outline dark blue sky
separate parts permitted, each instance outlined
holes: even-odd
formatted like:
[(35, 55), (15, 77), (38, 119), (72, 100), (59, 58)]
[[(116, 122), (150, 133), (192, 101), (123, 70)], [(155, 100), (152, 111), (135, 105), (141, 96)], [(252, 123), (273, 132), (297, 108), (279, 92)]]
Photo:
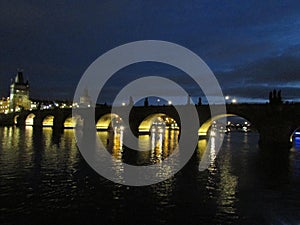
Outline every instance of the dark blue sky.
[[(174, 42), (184, 46), (195, 52), (206, 62), (216, 75), (225, 95), (235, 96), (240, 101), (266, 101), (270, 89), (277, 88), (281, 89), (286, 100), (298, 101), (300, 97), (300, 1), (263, 1), (259, 0), (245, 1), (217, 1), (209, 0), (205, 1), (193, 0), (186, 1), (174, 0), (155, 1), (119, 0), (99, 0), (85, 1), (73, 0), (63, 1), (29, 0), (0, 0), (0, 94), (6, 97), (10, 80), (15, 74), (17, 68), (23, 68), (25, 77), (29, 79), (31, 86), (31, 96), (35, 98), (46, 98), (71, 99), (78, 81), (85, 70), (97, 57), (114, 47), (128, 42), (146, 39), (154, 39)], [(180, 83), (194, 96), (200, 95), (193, 83), (178, 71), (168, 67), (153, 65), (130, 67), (116, 75), (107, 87), (106, 95), (109, 96), (137, 75), (164, 75)]]

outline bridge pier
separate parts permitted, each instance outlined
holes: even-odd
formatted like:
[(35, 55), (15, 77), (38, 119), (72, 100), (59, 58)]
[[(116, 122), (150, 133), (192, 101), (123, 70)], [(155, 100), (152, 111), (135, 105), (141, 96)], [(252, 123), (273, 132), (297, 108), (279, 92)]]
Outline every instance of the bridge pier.
[(292, 142), (290, 142), (290, 137), (293, 131), (290, 125), (282, 121), (281, 122), (270, 124), (266, 124), (259, 129), (260, 136), (259, 141), (259, 146), (263, 148), (268, 148), (275, 149), (285, 149), (289, 150), (292, 146)]
[(16, 126), (21, 127), (25, 127), (26, 123), (25, 125), (26, 115), (22, 114), (21, 113), (17, 119), (17, 121)]
[(15, 114), (11, 113), (7, 114), (0, 114), (0, 119), (2, 127), (3, 126), (13, 126), (14, 124), (14, 118)]

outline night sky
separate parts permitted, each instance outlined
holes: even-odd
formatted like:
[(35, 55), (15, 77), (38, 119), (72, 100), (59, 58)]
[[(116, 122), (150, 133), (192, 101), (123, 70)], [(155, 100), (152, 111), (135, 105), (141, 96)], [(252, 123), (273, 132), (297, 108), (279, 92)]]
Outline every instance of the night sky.
[[(55, 99), (72, 99), (77, 83), (87, 67), (100, 55), (113, 48), (128, 42), (147, 39), (170, 41), (184, 46), (198, 54), (208, 65), (216, 75), (225, 95), (234, 96), (240, 102), (250, 101), (255, 102), (267, 102), (268, 92), (274, 88), (281, 89), (285, 100), (292, 101), (300, 101), (300, 1), (263, 1), (259, 0), (245, 1), (208, 1), (191, 0), (187, 1), (175, 0), (154, 1), (120, 0), (81, 0), (56, 1), (42, 0), (0, 0), (0, 96), (8, 96), (10, 79), (14, 77), (18, 68), (23, 68), (25, 77), (30, 81), (32, 98)], [(142, 65), (134, 65), (119, 72), (107, 85), (103, 99), (109, 101), (109, 97), (114, 95), (125, 84), (140, 76), (149, 75), (161, 75), (172, 79), (181, 84), (191, 95), (195, 97), (201, 94), (190, 80), (180, 71), (170, 67), (161, 65), (145, 63)]]

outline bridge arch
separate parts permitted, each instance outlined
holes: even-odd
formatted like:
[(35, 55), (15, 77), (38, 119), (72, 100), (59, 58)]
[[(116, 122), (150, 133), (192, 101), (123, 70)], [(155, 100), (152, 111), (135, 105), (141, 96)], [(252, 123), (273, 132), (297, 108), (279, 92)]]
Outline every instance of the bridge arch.
[(153, 124), (161, 124), (161, 126), (168, 127), (175, 129), (179, 129), (178, 122), (173, 118), (163, 113), (156, 113), (148, 116), (141, 122), (138, 128), (139, 133), (149, 133), (151, 130)]
[(118, 115), (114, 113), (107, 113), (99, 118), (96, 124), (97, 131), (98, 130), (107, 130), (111, 127), (114, 125), (112, 123), (120, 124), (120, 126), (122, 122), (122, 118)]
[(293, 143), (295, 141), (300, 144), (300, 127), (298, 127), (298, 128), (294, 130), (290, 136), (290, 142)]
[(45, 127), (53, 127), (54, 125), (54, 121), (55, 117), (52, 115), (47, 115), (43, 118), (42, 122), (42, 126)]
[(25, 125), (28, 126), (33, 126), (34, 124), (34, 120), (36, 116), (34, 113), (31, 113), (27, 115), (25, 121)]
[[(252, 123), (252, 122), (248, 120), (248, 119), (243, 116), (242, 116), (235, 114), (227, 113), (229, 114), (223, 114), (215, 116), (209, 119), (201, 125), (198, 131), (198, 135), (201, 136), (207, 136), (210, 129), (214, 122), (215, 121), (229, 117), (239, 117), (244, 119)], [(227, 120), (223, 121), (226, 122), (226, 121)]]
[(63, 127), (66, 128), (75, 128), (77, 123), (76, 119), (71, 115), (67, 117), (64, 121)]
[(14, 122), (13, 120), (15, 126), (16, 124), (17, 126), (18, 122), (19, 115), (15, 115), (14, 118)]

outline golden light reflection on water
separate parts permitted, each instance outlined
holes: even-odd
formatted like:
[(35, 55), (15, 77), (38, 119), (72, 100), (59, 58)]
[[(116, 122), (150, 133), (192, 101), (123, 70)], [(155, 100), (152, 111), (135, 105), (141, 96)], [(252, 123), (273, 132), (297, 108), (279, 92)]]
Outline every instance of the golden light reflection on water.
[(151, 149), (151, 144), (149, 140), (149, 135), (139, 135), (139, 139), (138, 146), (140, 149), (145, 149), (149, 151), (139, 151), (137, 157), (137, 164), (140, 165), (145, 165), (149, 163), (149, 158), (151, 158), (151, 151), (148, 150)]
[[(238, 179), (232, 172), (231, 152), (227, 150), (231, 150), (230, 141), (230, 135), (228, 135), (225, 142), (227, 151), (222, 152), (220, 158), (218, 159), (215, 149), (216, 144), (216, 137), (211, 136), (210, 141), (204, 139), (198, 140), (198, 156), (200, 161), (205, 154), (209, 152), (208, 157), (210, 164), (208, 170), (208, 176), (206, 188), (207, 188), (209, 197), (217, 200), (218, 214), (227, 214), (234, 215), (237, 209), (235, 208), (238, 182)], [(247, 134), (243, 138), (244, 145), (246, 145), (248, 141)], [(218, 183), (215, 177), (218, 173), (220, 176)]]
[[(6, 166), (1, 167), (0, 174), (7, 177), (9, 179), (10, 179), (9, 174), (13, 171), (15, 170), (16, 166), (20, 166), (16, 164), (21, 162), (21, 165), (26, 166), (32, 162), (24, 160), (23, 159), (22, 152), (20, 152), (19, 144), (22, 139), (20, 138), (20, 134), (19, 130), (14, 128), (15, 127), (5, 127), (0, 130), (1, 132), (1, 151), (0, 164)], [(28, 159), (28, 156), (24, 158)]]
[[(138, 140), (138, 146), (143, 151), (136, 151), (136, 154), (130, 156), (136, 156), (134, 164), (141, 165), (146, 165), (158, 163), (162, 161), (170, 155), (178, 145), (178, 140), (179, 130), (169, 130), (167, 129), (163, 132), (153, 132), (149, 135), (139, 135)], [(121, 183), (124, 173), (124, 168), (122, 162), (126, 162), (125, 157), (127, 149), (123, 146), (124, 131), (125, 133), (126, 131), (118, 129), (110, 132), (106, 131), (98, 131), (97, 133), (99, 138), (106, 147), (108, 152), (113, 156), (113, 168), (115, 175)], [(155, 194), (160, 200), (165, 205), (168, 201), (166, 197), (169, 196), (173, 189), (173, 184), (174, 178), (171, 178), (159, 184), (154, 186)], [(122, 194), (121, 189), (116, 185), (113, 191), (113, 198), (117, 200), (118, 199), (122, 198)], [(159, 177), (171, 173), (171, 167), (165, 167), (156, 175)]]
[(113, 169), (116, 176), (119, 180), (120, 183), (123, 179), (124, 167), (122, 163), (123, 153), (123, 133), (124, 133), (123, 129), (116, 129), (113, 131), (108, 132), (104, 131), (98, 132), (100, 136), (100, 139), (104, 145), (106, 144), (107, 149), (111, 154), (113, 157)]
[(74, 131), (69, 129), (65, 129), (63, 133), (63, 138), (60, 139), (60, 143), (59, 143), (61, 147), (59, 148), (64, 149), (68, 149), (70, 150), (68, 154), (69, 154), (68, 159), (70, 164), (74, 164), (77, 162), (79, 151), (78, 153), (77, 149), (73, 147), (76, 146), (76, 142), (75, 138)]
[(163, 142), (164, 138), (163, 133), (158, 133), (152, 132), (150, 138), (151, 136), (151, 161), (155, 162), (153, 163), (158, 163), (162, 161), (162, 150)]
[(7, 147), (13, 147), (18, 146), (20, 139), (21, 138), (14, 138), (17, 137), (20, 135), (19, 129), (15, 129), (14, 127), (4, 127), (2, 131), (3, 132), (2, 135), (3, 137), (1, 143), (2, 141), (2, 149), (7, 149)]
[(211, 170), (214, 166), (215, 161), (216, 157), (216, 138), (218, 137), (212, 136), (211, 136), (209, 140), (205, 139), (200, 139), (198, 142), (198, 149), (197, 153), (199, 161), (206, 161), (206, 164), (205, 162), (204, 167), (207, 163), (209, 167), (208, 169)]
[[(142, 204), (144, 197), (154, 205), (152, 209), (159, 211), (162, 220), (181, 213), (185, 210), (197, 216), (202, 215), (206, 216), (213, 212), (218, 219), (217, 224), (222, 224), (233, 217), (240, 216), (240, 202), (250, 198), (241, 198), (241, 184), (249, 179), (244, 172), (251, 173), (254, 169), (249, 169), (253, 163), (249, 163), (249, 168), (245, 168), (249, 157), (249, 146), (256, 145), (257, 141), (252, 134), (231, 134), (225, 137), (224, 145), (216, 157), (214, 138), (209, 142), (205, 139), (199, 140), (197, 152), (199, 161), (202, 157), (207, 146), (209, 146), (210, 168), (203, 172), (196, 171), (198, 160), (191, 160), (187, 166), (176, 175), (160, 183), (146, 187), (139, 192), (135, 189), (110, 182), (106, 182), (90, 171), (83, 162), (75, 143), (74, 130), (67, 129), (58, 134), (50, 128), (37, 130), (31, 127), (21, 128), (0, 128), (0, 140), (1, 188), (0, 198), (9, 195), (16, 197), (16, 186), (27, 195), (19, 195), (15, 200), (20, 201), (20, 205), (14, 205), (8, 210), (12, 211), (19, 206), (21, 210), (28, 206), (36, 205), (46, 210), (50, 207), (55, 208), (61, 200), (65, 199), (63, 206), (75, 198), (79, 199), (76, 206), (81, 204), (81, 195), (92, 204), (98, 203), (97, 207), (111, 207), (115, 212), (114, 217), (120, 216), (127, 208), (135, 207), (135, 199), (141, 199)], [(163, 160), (171, 154), (178, 141), (178, 131), (166, 130), (163, 134), (159, 133), (148, 135), (140, 135), (138, 139), (138, 147), (149, 151), (139, 151), (132, 155), (138, 164), (150, 164)], [(123, 145), (123, 133), (110, 134), (106, 132), (98, 132), (99, 138), (111, 149), (111, 153), (115, 160), (115, 171), (122, 180), (123, 169), (120, 164), (126, 154), (127, 149)], [(299, 155), (296, 150), (292, 154), (291, 163), (292, 175), (299, 177)], [(102, 197), (97, 203), (95, 196), (102, 191), (106, 191), (106, 202), (102, 203)], [(290, 193), (290, 198), (283, 200), (298, 204), (294, 198), (294, 193)], [(261, 189), (260, 184), (257, 188), (253, 189), (252, 196)], [(36, 202), (32, 203), (34, 193), (38, 193)], [(169, 168), (165, 168), (158, 176), (168, 172)], [(276, 184), (277, 180), (273, 178), (267, 181)], [(96, 205), (87, 205), (91, 208)], [(84, 193), (92, 193), (85, 196)], [(253, 146), (250, 151), (254, 151)], [(255, 209), (256, 202), (253, 203)]]
[[(138, 145), (141, 151), (137, 151), (137, 164), (140, 165), (153, 164), (161, 162), (165, 159), (174, 151), (178, 144), (178, 140), (179, 130), (169, 130), (167, 129), (163, 132), (153, 132), (149, 135), (139, 135), (138, 140)], [(116, 131), (107, 132), (109, 131), (101, 131), (97, 132), (100, 140), (105, 145), (107, 149), (112, 155), (117, 162), (123, 159), (124, 149), (123, 143), (124, 133), (123, 129), (116, 132)]]
[[(44, 127), (40, 130), (34, 130), (34, 128), (28, 128), (32, 130), (34, 139), (32, 141), (35, 147), (43, 146), (43, 148), (39, 149), (39, 152), (42, 156), (41, 164), (41, 168), (45, 168), (49, 169), (50, 168), (55, 169), (63, 166), (67, 168), (72, 170), (73, 166), (77, 163), (79, 159), (78, 156), (79, 152), (77, 151), (75, 138), (73, 130), (67, 129), (60, 131), (53, 130), (51, 127)], [(50, 173), (46, 175), (52, 176)]]
[[(142, 138), (143, 142), (147, 141), (150, 142), (151, 149), (150, 162), (153, 163), (157, 163), (161, 162), (165, 159), (172, 154), (176, 147), (180, 147), (178, 145), (178, 140), (179, 130), (167, 129), (163, 131), (165, 132), (151, 132), (150, 136), (146, 136)], [(142, 150), (146, 150), (148, 149), (144, 149)]]
[(231, 205), (234, 206), (235, 203), (237, 198), (236, 196), (237, 192), (238, 178), (234, 175), (232, 174), (231, 170), (231, 166), (229, 158), (226, 158), (226, 159), (221, 166), (220, 173), (220, 181), (218, 190), (219, 190), (218, 202), (220, 206), (220, 211), (224, 213), (230, 214), (234, 214), (236, 212), (236, 208), (234, 207), (227, 207)]
[(101, 142), (106, 146), (107, 150), (111, 153), (115, 160), (118, 161), (122, 160), (123, 148), (123, 131), (117, 132), (99, 131), (98, 133), (97, 131), (98, 137), (99, 137)]
[[(25, 128), (12, 127), (0, 129), (1, 140), (0, 163), (7, 165), (1, 169), (1, 173), (8, 174), (21, 168), (24, 171), (37, 171), (37, 173), (43, 173), (42, 170), (55, 170), (62, 167), (68, 170), (72, 170), (79, 159), (74, 136), (74, 131), (70, 130), (66, 130), (62, 132), (57, 133), (50, 128), (36, 129), (27, 125)], [(48, 177), (48, 172), (44, 174)], [(53, 174), (49, 174), (49, 176), (53, 176)]]

